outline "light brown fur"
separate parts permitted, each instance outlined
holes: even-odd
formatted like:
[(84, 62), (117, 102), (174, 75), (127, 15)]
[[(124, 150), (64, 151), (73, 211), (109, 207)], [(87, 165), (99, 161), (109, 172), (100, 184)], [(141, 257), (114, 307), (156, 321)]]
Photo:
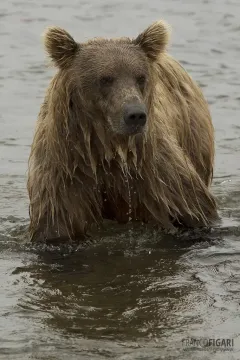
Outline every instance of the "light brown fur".
[[(45, 37), (46, 49), (59, 69), (48, 88), (38, 119), (29, 161), (28, 189), (30, 200), (30, 235), (33, 240), (60, 238), (73, 239), (87, 233), (91, 226), (102, 223), (103, 218), (114, 219), (120, 222), (128, 222), (129, 220), (154, 221), (164, 228), (172, 228), (174, 222), (189, 227), (210, 225), (217, 218), (216, 205), (209, 188), (212, 180), (214, 156), (214, 132), (208, 107), (200, 89), (181, 66), (165, 50), (168, 40), (168, 30), (163, 22), (157, 22), (133, 40), (123, 38), (115, 40), (95, 39), (83, 44), (74, 45), (74, 40), (67, 41), (68, 34), (63, 30), (56, 28), (50, 28)], [(129, 54), (130, 59), (133, 50), (138, 52), (143, 62), (148, 68), (148, 85), (143, 97), (148, 110), (148, 118), (146, 130), (142, 133), (130, 136), (114, 131), (98, 109), (94, 109), (86, 88), (83, 92), (77, 84), (84, 83), (80, 74), (79, 83), (76, 83), (76, 67), (71, 65), (74, 57), (78, 56), (85, 45), (88, 49), (106, 47), (119, 47), (120, 55)], [(100, 99), (101, 109), (111, 112), (109, 102)], [(129, 197), (131, 202), (131, 212), (129, 215)], [(119, 125), (113, 125), (114, 130)]]

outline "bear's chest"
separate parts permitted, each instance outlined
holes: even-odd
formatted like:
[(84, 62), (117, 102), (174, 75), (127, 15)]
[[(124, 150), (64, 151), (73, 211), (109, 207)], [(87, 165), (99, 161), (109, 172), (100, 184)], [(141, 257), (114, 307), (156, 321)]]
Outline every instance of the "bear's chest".
[(102, 209), (102, 214), (103, 218), (111, 220), (115, 220), (121, 223), (127, 223), (131, 221), (137, 221), (148, 222), (150, 214), (149, 213), (142, 202), (140, 188), (140, 181), (135, 174), (126, 174), (121, 172), (117, 174), (108, 174), (107, 180), (103, 184), (101, 189)]

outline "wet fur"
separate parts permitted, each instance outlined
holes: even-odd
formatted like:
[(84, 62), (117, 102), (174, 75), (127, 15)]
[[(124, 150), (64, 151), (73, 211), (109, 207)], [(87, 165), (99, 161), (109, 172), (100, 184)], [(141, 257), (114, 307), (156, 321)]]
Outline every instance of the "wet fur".
[[(73, 239), (87, 233), (92, 225), (101, 224), (103, 217), (125, 223), (130, 220), (138, 220), (143, 222), (154, 221), (164, 228), (172, 228), (175, 223), (190, 227), (210, 225), (217, 217), (215, 201), (209, 189), (212, 180), (214, 156), (214, 132), (207, 104), (200, 90), (187, 73), (165, 50), (168, 38), (168, 30), (161, 21), (151, 26), (135, 40), (126, 39), (110, 40), (101, 39), (91, 40), (89, 44), (98, 42), (106, 45), (114, 42), (126, 46), (137, 46), (139, 51), (144, 51), (149, 60), (150, 81), (151, 85), (145, 99), (148, 109), (148, 127), (145, 133), (129, 137), (125, 136), (109, 136), (107, 128), (99, 112), (91, 106), (75, 83), (74, 69), (70, 66), (71, 60), (81, 48), (81, 44), (75, 47), (72, 38), (62, 46), (61, 34), (66, 40), (67, 33), (60, 29), (59, 34), (56, 28), (51, 28), (45, 38), (47, 49), (59, 69), (48, 88), (45, 99), (40, 111), (29, 160), (28, 190), (30, 199), (30, 235), (33, 240), (60, 238)], [(54, 29), (55, 36), (50, 32)], [(132, 204), (129, 208), (129, 198)]]

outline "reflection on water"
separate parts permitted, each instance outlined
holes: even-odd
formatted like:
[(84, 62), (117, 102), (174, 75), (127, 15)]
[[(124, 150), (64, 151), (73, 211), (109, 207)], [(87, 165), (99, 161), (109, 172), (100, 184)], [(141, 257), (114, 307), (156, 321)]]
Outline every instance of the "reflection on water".
[[(108, 230), (95, 236), (94, 241), (80, 248), (33, 248), (28, 245), (16, 245), (15, 250), (3, 249), (1, 265), (7, 275), (0, 279), (4, 306), (1, 313), (4, 326), (4, 336), (2, 344), (2, 354), (21, 355), (32, 353), (38, 359), (38, 354), (53, 354), (53, 359), (58, 359), (60, 353), (65, 358), (72, 356), (95, 359), (109, 358), (126, 359), (160, 359), (159, 355), (180, 357), (185, 355), (182, 346), (182, 339), (189, 336), (235, 338), (235, 349), (238, 343), (239, 322), (240, 262), (240, 248), (237, 239), (238, 228), (227, 226), (206, 232), (185, 233), (178, 235), (165, 235), (149, 229), (133, 228), (130, 234), (128, 228), (108, 226)], [(207, 353), (210, 359), (226, 359), (223, 353)], [(188, 351), (184, 358), (196, 359), (196, 351)]]
[[(207, 1), (161, 1), (153, 0), (148, 4), (141, 0), (126, 1), (94, 0), (90, 2), (79, 0), (68, 2), (61, 0), (34, 2), (26, 0), (2, 1), (0, 7), (0, 37), (2, 46), (0, 52), (0, 129), (0, 272), (0, 359), (22, 360), (29, 359), (152, 359), (240, 359), (240, 353), (240, 205), (240, 178), (239, 155), (240, 147), (239, 104), (239, 39), (238, 2), (233, 0)], [(27, 162), (37, 114), (52, 71), (44, 67), (44, 54), (39, 37), (45, 27), (52, 24), (63, 26), (80, 41), (97, 35), (108, 36), (134, 36), (153, 21), (162, 17), (173, 25), (173, 36), (171, 52), (201, 85), (210, 104), (216, 133), (216, 162), (213, 190), (217, 197), (223, 223), (210, 231), (178, 234), (163, 234), (147, 228), (114, 226), (108, 223), (105, 230), (97, 233), (91, 241), (80, 248), (32, 248), (26, 241), (25, 231), (28, 220), (28, 201), (26, 191), (26, 178)], [(183, 350), (182, 338), (193, 337), (234, 338), (234, 352)]]

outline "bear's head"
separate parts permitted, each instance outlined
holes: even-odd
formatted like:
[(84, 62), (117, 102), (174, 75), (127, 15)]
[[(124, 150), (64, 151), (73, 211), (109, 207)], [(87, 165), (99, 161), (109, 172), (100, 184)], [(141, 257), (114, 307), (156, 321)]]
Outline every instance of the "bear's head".
[[(96, 38), (85, 43), (78, 43), (63, 29), (56, 27), (49, 27), (45, 34), (45, 47), (51, 59), (61, 72), (68, 72), (73, 84), (72, 91), (77, 91), (84, 100), (85, 112), (91, 114), (92, 121), (102, 121), (110, 136), (115, 134), (128, 136), (144, 132), (147, 127), (148, 120), (149, 100), (154, 81), (151, 77), (151, 66), (165, 50), (169, 35), (168, 26), (162, 21), (157, 21), (134, 39), (127, 38), (109, 39)], [(76, 96), (70, 100), (72, 107), (77, 100)]]

